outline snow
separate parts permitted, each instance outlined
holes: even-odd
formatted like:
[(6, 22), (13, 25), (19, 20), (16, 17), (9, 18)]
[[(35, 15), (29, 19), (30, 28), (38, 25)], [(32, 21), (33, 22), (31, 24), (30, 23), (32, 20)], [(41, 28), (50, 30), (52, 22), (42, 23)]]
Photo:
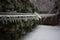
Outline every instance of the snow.
[(0, 15), (0, 17), (4, 16), (5, 17), (13, 17), (24, 16), (30, 16), (34, 17), (37, 16), (41, 18), (42, 17), (48, 17), (58, 15), (56, 14), (41, 14), (35, 13), (33, 14), (28, 14), (24, 15), (26, 14), (22, 15), (19, 14), (15, 15), (8, 15), (10, 14), (6, 15)]
[(33, 32), (27, 34), (24, 38), (21, 39), (24, 40), (60, 40), (60, 26), (51, 26), (43, 25), (39, 25), (39, 27), (38, 25), (36, 29), (33, 30), (35, 31), (31, 31)]

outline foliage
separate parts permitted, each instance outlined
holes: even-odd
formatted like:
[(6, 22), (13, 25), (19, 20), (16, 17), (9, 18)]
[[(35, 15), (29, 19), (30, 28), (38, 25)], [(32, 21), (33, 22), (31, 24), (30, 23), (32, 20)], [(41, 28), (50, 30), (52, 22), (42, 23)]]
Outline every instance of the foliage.
[(23, 13), (30, 13), (28, 12), (33, 13), (35, 12), (33, 11), (37, 11), (37, 7), (36, 9), (33, 4), (28, 0), (0, 0), (0, 12), (4, 12), (15, 11)]
[[(17, 40), (28, 33), (29, 32), (31, 32), (34, 27), (38, 24), (38, 21), (33, 19), (34, 20), (26, 20), (28, 21), (23, 20), (17, 21), (13, 23), (13, 22), (8, 21), (7, 24), (4, 24), (2, 23), (3, 21), (0, 21), (0, 40)], [(5, 22), (6, 21), (4, 21), (4, 22)]]
[[(0, 40), (19, 40), (17, 39), (25, 35), (29, 32), (31, 32), (34, 27), (36, 26), (38, 21), (33, 19), (34, 20), (27, 20), (29, 21), (21, 20), (18, 22), (19, 21), (13, 22), (11, 22), (8, 20), (7, 24), (5, 20), (0, 20)], [(35, 13), (33, 12), (38, 11), (36, 7), (35, 8), (33, 4), (30, 4), (32, 3), (28, 0), (0, 0), (0, 12), (10, 12), (14, 11), (22, 13)]]

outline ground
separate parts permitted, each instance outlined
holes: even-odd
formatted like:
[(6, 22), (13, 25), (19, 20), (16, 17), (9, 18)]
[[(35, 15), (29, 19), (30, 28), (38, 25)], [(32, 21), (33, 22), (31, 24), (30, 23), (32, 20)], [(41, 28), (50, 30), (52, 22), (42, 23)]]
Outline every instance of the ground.
[(49, 26), (43, 25), (39, 25), (39, 27), (38, 25), (36, 29), (33, 30), (35, 31), (31, 31), (33, 32), (27, 34), (24, 38), (21, 39), (24, 40), (60, 40), (60, 26)]

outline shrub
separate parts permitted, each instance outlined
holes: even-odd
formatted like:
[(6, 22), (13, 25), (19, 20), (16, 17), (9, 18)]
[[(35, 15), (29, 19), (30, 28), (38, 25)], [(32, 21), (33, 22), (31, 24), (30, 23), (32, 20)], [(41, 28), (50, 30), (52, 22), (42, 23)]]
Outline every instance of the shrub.
[[(20, 20), (19, 22), (17, 21), (13, 23), (14, 22), (9, 22), (8, 20), (7, 24), (5, 24), (1, 23), (3, 21), (0, 21), (0, 36), (0, 40), (18, 40), (18, 38), (20, 38), (25, 35), (29, 32), (31, 32), (34, 27), (38, 24), (38, 21), (33, 19), (34, 20), (30, 20), (24, 21), (26, 20)], [(5, 21), (4, 20), (4, 22), (5, 22)]]

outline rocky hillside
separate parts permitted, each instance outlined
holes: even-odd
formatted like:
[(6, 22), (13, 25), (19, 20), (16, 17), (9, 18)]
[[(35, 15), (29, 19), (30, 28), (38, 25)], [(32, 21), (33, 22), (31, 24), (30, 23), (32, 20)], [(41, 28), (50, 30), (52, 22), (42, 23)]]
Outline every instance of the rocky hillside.
[(30, 0), (36, 7), (37, 5), (38, 10), (41, 12), (49, 12), (47, 11), (51, 10), (54, 5), (54, 1), (52, 0)]
[(37, 5), (37, 7), (41, 14), (42, 13), (47, 13), (54, 14), (52, 13), (57, 14), (58, 14), (58, 15), (51, 17), (43, 18), (42, 20), (42, 24), (51, 25), (60, 25), (60, 8), (59, 4), (60, 6), (60, 1), (58, 0), (30, 0), (36, 7)]
[(58, 0), (56, 1), (55, 2), (54, 8), (51, 10), (50, 14), (51, 12), (51, 14), (54, 13), (58, 15), (52, 17), (46, 18), (46, 20), (42, 23), (47, 24), (54, 25), (52, 24), (56, 25), (60, 25), (60, 8), (59, 4), (60, 6), (60, 1)]

